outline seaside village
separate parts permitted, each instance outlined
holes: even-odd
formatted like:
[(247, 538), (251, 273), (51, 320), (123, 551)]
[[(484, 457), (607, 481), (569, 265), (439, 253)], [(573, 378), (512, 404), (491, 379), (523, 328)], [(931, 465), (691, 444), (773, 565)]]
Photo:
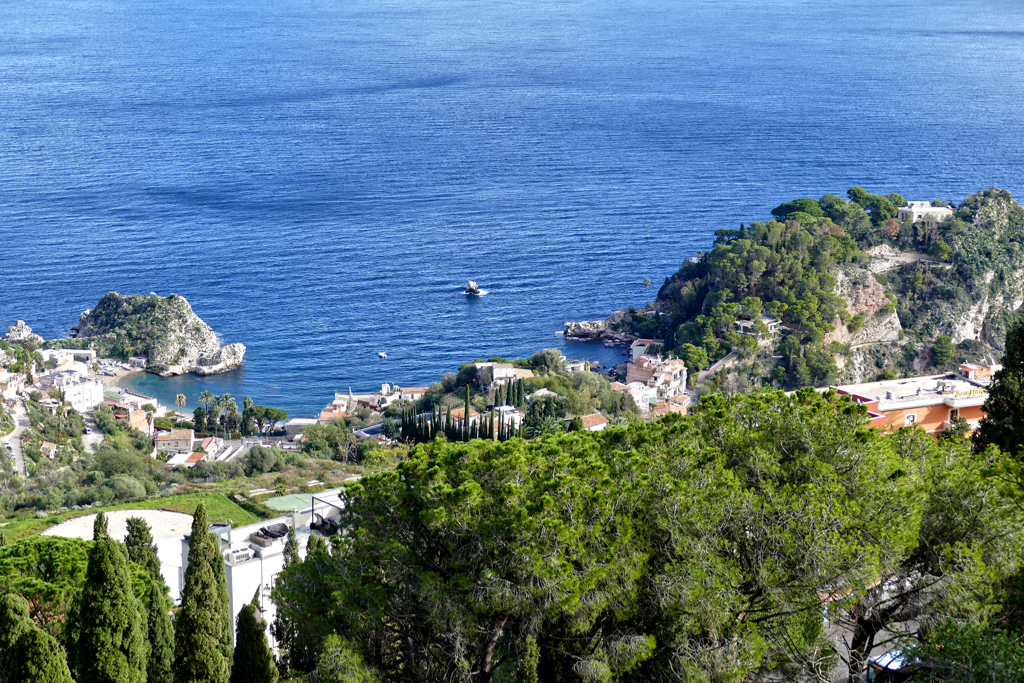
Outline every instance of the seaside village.
[[(384, 384), (374, 392), (339, 391), (316, 417), (292, 417), (273, 434), (240, 440), (213, 435), (198, 438), (193, 429), (167, 428), (155, 424), (159, 415), (188, 420), (192, 415), (117, 386), (117, 376), (145, 367), (146, 358), (119, 360), (97, 358), (93, 350), (40, 349), (35, 359), (43, 366), (34, 373), (7, 370), (14, 358), (0, 350), (0, 396), (19, 421), (16, 430), (5, 438), (5, 447), (22, 475), (25, 465), (21, 439), (26, 424), (24, 403), (31, 399), (53, 415), (69, 406), (86, 418), (85, 444), (102, 441), (91, 415), (99, 405), (109, 405), (117, 419), (150, 439), (153, 457), (172, 467), (191, 468), (204, 461), (230, 461), (242, 458), (253, 445), (274, 446), (287, 451), (300, 450), (307, 427), (332, 424), (360, 413), (379, 416), (395, 406), (413, 406), (432, 389)], [(275, 606), (266, 596), (284, 565), (284, 547), (289, 528), (295, 529), (303, 550), (311, 533), (329, 537), (338, 533), (339, 489), (324, 490), (311, 480), (312, 493), (294, 493), (264, 500), (281, 515), (247, 526), (213, 525), (211, 530), (219, 538), (228, 582), (232, 616), (258, 594), (267, 625), (274, 622)], [(964, 363), (957, 372), (833, 387), (867, 408), (871, 425), (883, 431), (915, 424), (932, 435), (948, 430), (959, 416), (974, 430), (983, 416), (983, 407), (995, 367)], [(681, 360), (664, 357), (661, 339), (638, 339), (620, 343), (626, 360), (612, 370), (611, 389), (632, 403), (639, 418), (650, 421), (671, 412), (685, 413), (696, 398), (694, 380), (716, 371), (718, 365), (693, 374)], [(489, 406), (504, 424), (520, 429), (533, 403), (558, 398), (558, 392), (543, 386), (550, 367), (540, 371), (511, 362), (477, 362), (472, 366), (473, 386), (485, 397), (511, 396), (510, 386), (530, 386), (523, 403)], [(163, 576), (175, 601), (180, 599), (188, 557), (189, 528), (186, 520), (163, 518), (172, 514), (153, 511), (110, 512), (112, 532), (123, 531), (126, 516), (144, 514), (153, 529)], [(758, 336), (760, 343), (770, 343), (778, 334), (779, 322), (765, 315), (757, 320), (737, 322), (740, 333)], [(596, 411), (564, 417), (565, 427), (594, 431), (605, 429), (616, 418)], [(385, 435), (381, 419), (370, 419), (371, 424), (354, 430), (354, 437), (392, 444), (396, 437)], [(445, 418), (479, 426), (488, 413), (451, 406)], [(559, 376), (594, 372), (591, 363), (561, 357)], [(77, 522), (72, 519), (44, 533), (90, 536), (91, 528), (62, 529)], [(58, 458), (57, 444), (46, 441), (38, 447), (44, 458)], [(20, 321), (7, 339), (24, 337), (26, 329)], [(268, 488), (248, 492), (255, 497), (275, 493)], [(270, 644), (277, 646), (268, 627)]]

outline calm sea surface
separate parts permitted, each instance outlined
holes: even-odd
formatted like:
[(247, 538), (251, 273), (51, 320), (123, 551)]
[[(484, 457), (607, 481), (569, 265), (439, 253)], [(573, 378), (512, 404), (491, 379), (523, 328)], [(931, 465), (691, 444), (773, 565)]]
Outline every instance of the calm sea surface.
[[(473, 0), (208, 0), (34, 0), (0, 4), (0, 325), (22, 319), (48, 338), (60, 336), (106, 292), (182, 294), (224, 340), (248, 345), (244, 370), (212, 378), (144, 379), (139, 386), (165, 399), (184, 389), (191, 407), (204, 388), (283, 407), (294, 415), (311, 415), (339, 390), (371, 388), (386, 381), (419, 386), (476, 357), (525, 355), (552, 345), (575, 357), (610, 359), (601, 345), (572, 344), (555, 336), (567, 320), (592, 319), (645, 301), (644, 276), (656, 287), (688, 256), (709, 245), (714, 230), (764, 218), (781, 201), (863, 186), (876, 193), (899, 191), (909, 199), (956, 199), (992, 185), (1024, 191), (1024, 5), (990, 0), (867, 0), (829, 3), (787, 0), (522, 0), (514, 3)], [(478, 300), (460, 294), (469, 278), (490, 292)]]

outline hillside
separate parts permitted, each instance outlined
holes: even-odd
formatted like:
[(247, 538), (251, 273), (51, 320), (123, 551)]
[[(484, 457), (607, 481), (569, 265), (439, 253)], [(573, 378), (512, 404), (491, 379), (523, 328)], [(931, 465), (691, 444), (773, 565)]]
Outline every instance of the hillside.
[(52, 341), (47, 344), (65, 348), (96, 348), (101, 355), (118, 357), (143, 356), (148, 358), (147, 370), (164, 375), (193, 373), (203, 375), (226, 371), (240, 365), (245, 353), (245, 346), (239, 343), (222, 346), (214, 331), (195, 314), (185, 298), (174, 294), (164, 297), (153, 294), (146, 296), (123, 295), (116, 292), (108, 292), (95, 307), (82, 313), (75, 329), (78, 335), (73, 339)]
[[(917, 221), (897, 217), (898, 208), (907, 204), (900, 195), (872, 196), (860, 188), (850, 188), (847, 201), (835, 195), (790, 201), (772, 210), (773, 220), (717, 231), (714, 248), (686, 261), (676, 273), (666, 279), (647, 315), (631, 316), (611, 327), (621, 333), (662, 338), (692, 368), (703, 368), (733, 351), (737, 352), (739, 387), (772, 385), (784, 388), (874, 379), (880, 375), (902, 375), (946, 369), (961, 360), (983, 360), (999, 356), (1007, 323), (1024, 301), (1024, 209), (1004, 190), (994, 188), (971, 195), (951, 212), (942, 201), (930, 203), (948, 215), (939, 220), (929, 214)], [(782, 321), (781, 338), (772, 343), (737, 333), (736, 320), (755, 320), (762, 312)]]

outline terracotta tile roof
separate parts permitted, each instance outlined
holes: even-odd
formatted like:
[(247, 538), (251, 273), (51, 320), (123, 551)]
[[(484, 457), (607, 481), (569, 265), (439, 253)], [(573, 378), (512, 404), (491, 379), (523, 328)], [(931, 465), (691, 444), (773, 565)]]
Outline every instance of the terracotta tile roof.
[(204, 453), (194, 452), (185, 460), (185, 463), (195, 463), (201, 460), (205, 455)]
[(598, 413), (594, 413), (580, 417), (585, 429), (588, 428), (608, 423), (608, 421), (605, 417)]
[[(453, 419), (463, 419), (465, 416), (465, 407), (461, 407), (452, 410), (451, 415)], [(470, 418), (475, 417), (480, 415), (480, 413), (471, 407), (470, 410)]]
[(194, 439), (194, 430), (190, 429), (172, 429), (169, 437), (173, 440), (179, 440)]

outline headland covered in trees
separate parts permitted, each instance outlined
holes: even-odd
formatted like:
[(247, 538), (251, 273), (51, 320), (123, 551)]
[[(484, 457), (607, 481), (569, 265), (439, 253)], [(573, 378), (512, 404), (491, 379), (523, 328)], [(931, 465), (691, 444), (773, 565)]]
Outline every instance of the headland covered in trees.
[[(678, 271), (665, 279), (654, 302), (643, 311), (620, 312), (601, 325), (607, 333), (665, 340), (665, 351), (684, 359), (693, 374), (728, 356), (728, 367), (711, 381), (717, 386), (727, 382), (738, 390), (767, 386), (789, 389), (941, 371), (958, 361), (989, 361), (999, 356), (1008, 322), (1024, 301), (1024, 211), (1008, 191), (994, 188), (970, 195), (958, 204), (935, 200), (912, 206), (899, 194), (873, 195), (856, 186), (844, 198), (831, 194), (786, 202), (771, 210), (772, 219), (719, 230), (712, 248), (684, 261)], [(762, 316), (781, 322), (780, 334), (770, 335)], [(750, 321), (753, 334), (744, 334), (737, 321)]]

